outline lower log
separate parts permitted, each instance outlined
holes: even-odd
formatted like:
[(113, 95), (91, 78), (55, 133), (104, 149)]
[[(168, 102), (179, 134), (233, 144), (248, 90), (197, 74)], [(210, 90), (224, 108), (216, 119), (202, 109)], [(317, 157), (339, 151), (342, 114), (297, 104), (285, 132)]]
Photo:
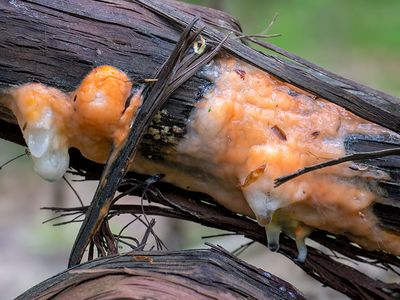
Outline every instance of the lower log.
[(120, 256), (98, 259), (67, 270), (37, 285), (21, 295), (17, 299), (119, 299), (175, 299), (179, 298), (198, 299), (306, 299), (296, 288), (269, 273), (253, 267), (247, 264), (219, 248), (214, 247), (209, 250), (194, 250), (167, 252), (133, 252)]

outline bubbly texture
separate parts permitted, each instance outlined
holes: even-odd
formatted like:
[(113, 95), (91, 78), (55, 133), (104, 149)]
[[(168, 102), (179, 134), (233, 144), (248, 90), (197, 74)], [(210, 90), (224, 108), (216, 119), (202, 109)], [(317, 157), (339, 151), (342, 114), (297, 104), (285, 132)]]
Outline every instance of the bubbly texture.
[(144, 173), (160, 172), (167, 173), (166, 180), (184, 188), (207, 193), (230, 210), (255, 217), (266, 230), (270, 249), (277, 250), (279, 246), (279, 234), (284, 231), (295, 239), (299, 250), (298, 259), (303, 262), (307, 253), (304, 239), (316, 228), (337, 234), (343, 234), (367, 249), (383, 250), (395, 254), (400, 254), (400, 236), (380, 228), (371, 208), (374, 201), (379, 201), (374, 180), (389, 178), (386, 173), (358, 166), (350, 162), (326, 168), (303, 175), (274, 189), (274, 179), (291, 173), (301, 168), (345, 155), (345, 137), (351, 134), (379, 135), (384, 134), (399, 136), (385, 128), (362, 119), (334, 104), (305, 92), (247, 64), (232, 58), (222, 58), (211, 63), (202, 70), (202, 75), (214, 83), (192, 113), (186, 134), (177, 146), (177, 152), (169, 154), (168, 163), (152, 162), (143, 159), (135, 160), (135, 169)]
[(52, 181), (58, 180), (63, 176), (69, 165), (68, 149), (75, 146), (89, 159), (101, 163), (105, 162), (109, 154), (112, 145), (117, 145), (125, 139), (135, 113), (141, 103), (140, 92), (131, 96), (132, 83), (125, 73), (111, 66), (101, 66), (96, 68), (86, 76), (78, 88), (72, 93), (63, 93), (57, 89), (36, 83), (30, 83), (9, 90), (9, 97), (2, 99), (15, 115), (20, 126), (34, 163), (34, 170), (45, 179)]
[[(203, 68), (200, 75), (214, 83), (207, 90), (192, 112), (183, 138), (179, 140), (171, 134), (168, 126), (160, 130), (150, 127), (148, 135), (153, 137), (154, 141), (162, 140), (167, 148), (162, 159), (153, 159), (139, 153), (129, 168), (144, 174), (164, 173), (166, 181), (186, 189), (207, 193), (230, 210), (256, 218), (260, 225), (265, 227), (270, 249), (277, 250), (279, 246), (279, 235), (282, 230), (295, 239), (299, 250), (298, 259), (303, 262), (308, 252), (304, 240), (315, 227), (336, 234), (343, 234), (367, 249), (383, 250), (396, 255), (400, 255), (400, 236), (379, 227), (378, 222), (372, 211), (372, 204), (380, 200), (376, 181), (387, 179), (389, 175), (381, 171), (362, 167), (350, 162), (307, 173), (275, 188), (274, 180), (304, 167), (346, 155), (344, 139), (351, 134), (390, 135), (400, 138), (393, 132), (360, 118), (336, 105), (307, 93), (247, 64), (232, 58), (221, 57)], [(27, 84), (10, 90), (10, 96), (6, 102), (17, 118), (34, 161), (36, 171), (47, 180), (56, 180), (63, 175), (68, 166), (68, 147), (76, 147), (89, 159), (101, 163), (105, 162), (113, 145), (117, 145), (125, 139), (136, 112), (141, 103), (140, 91), (131, 97), (132, 83), (124, 73), (110, 66), (102, 66), (93, 70), (74, 92), (67, 94), (40, 84)], [(170, 128), (175, 133), (182, 128)]]
[(67, 126), (65, 119), (70, 117), (72, 112), (70, 103), (67, 95), (56, 89), (39, 84), (33, 82), (11, 90), (9, 95), (12, 97), (6, 99), (8, 106), (13, 112), (17, 119), (34, 163), (34, 170), (45, 179), (52, 181), (62, 177), (69, 165)]

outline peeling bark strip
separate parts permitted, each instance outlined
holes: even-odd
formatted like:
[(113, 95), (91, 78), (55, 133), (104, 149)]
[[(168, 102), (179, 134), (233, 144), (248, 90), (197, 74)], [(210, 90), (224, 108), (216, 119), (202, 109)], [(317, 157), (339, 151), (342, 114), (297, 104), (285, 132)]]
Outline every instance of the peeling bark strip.
[[(209, 9), (170, 1), (127, 1), (123, 0), (87, 1), (16, 0), (0, 2), (0, 89), (28, 82), (37, 81), (71, 91), (78, 85), (78, 81), (96, 65), (110, 64), (123, 70), (140, 83), (152, 77), (172, 52), (184, 27), (190, 23), (195, 16), (201, 16), (203, 20), (196, 23), (195, 31), (207, 24), (216, 23), (235, 32), (241, 29), (229, 15)], [(345, 107), (363, 117), (394, 130), (400, 133), (400, 112), (398, 99), (334, 75), (273, 45), (247, 38), (291, 60), (260, 54), (233, 38), (223, 45), (226, 51), (287, 81)], [(246, 236), (266, 245), (265, 233), (254, 221), (238, 216), (210, 203), (200, 202), (207, 196), (187, 192), (168, 185), (156, 185), (164, 195), (156, 198), (170, 209), (159, 214), (195, 221), (205, 225), (232, 231)], [(316, 279), (354, 298), (369, 299), (389, 299), (399, 294), (399, 284), (388, 284), (372, 279), (316, 250), (309, 246), (309, 256), (304, 264), (296, 263)], [(199, 88), (207, 86), (208, 82), (194, 75), (174, 92), (164, 105), (169, 115), (161, 115), (160, 126), (175, 126), (181, 130), (172, 133), (179, 139), (184, 131), (187, 119), (196, 101), (200, 98)], [(355, 246), (346, 239), (316, 231), (311, 238), (330, 249), (357, 261), (366, 261), (385, 268), (399, 267), (399, 261), (396, 257), (377, 252), (370, 252)], [(15, 120), (6, 109), (0, 107), (0, 137), (23, 144), (20, 131)], [(83, 159), (73, 150), (70, 165), (88, 178), (99, 178), (103, 167)], [(139, 150), (147, 156), (162, 158), (169, 145), (161, 141), (155, 141), (145, 134)], [(219, 31), (207, 25), (202, 32), (207, 41), (221, 42), (226, 35), (226, 30)], [(280, 252), (291, 258), (295, 258), (296, 248), (292, 240), (284, 235)], [(387, 212), (381, 209), (382, 216), (387, 218)], [(139, 178), (136, 173), (127, 176)]]
[(187, 51), (200, 33), (201, 29), (191, 35), (191, 30), (199, 19), (195, 18), (185, 29), (175, 48), (168, 59), (164, 64), (161, 70), (153, 78), (157, 79), (156, 83), (152, 86), (145, 90), (143, 94), (144, 102), (131, 127), (131, 129), (126, 141), (120, 146), (112, 151), (106, 165), (100, 180), (98, 187), (74, 244), (69, 261), (69, 267), (79, 264), (87, 246), (93, 238), (98, 232), (100, 227), (108, 213), (109, 208), (120, 183), (127, 171), (128, 165), (134, 156), (141, 140), (155, 114), (176, 89), (192, 76), (203, 66), (209, 62), (218, 52), (226, 39), (213, 49), (208, 48), (200, 55), (196, 53), (188, 54)]
[(102, 299), (166, 299), (180, 299), (288, 299), (305, 299), (303, 295), (293, 286), (275, 276), (247, 264), (218, 247), (213, 247), (212, 249), (168, 252), (135, 252), (120, 256), (96, 260), (81, 265), (63, 272), (37, 285), (18, 297), (17, 299), (90, 299), (98, 297)]

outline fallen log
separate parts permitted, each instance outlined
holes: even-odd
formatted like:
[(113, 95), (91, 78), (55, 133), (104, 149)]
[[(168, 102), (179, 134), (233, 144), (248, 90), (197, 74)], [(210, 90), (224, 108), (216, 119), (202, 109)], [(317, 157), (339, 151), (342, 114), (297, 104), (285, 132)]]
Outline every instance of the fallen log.
[(303, 295), (292, 286), (273, 275), (244, 263), (217, 246), (209, 250), (200, 250), (165, 252), (138, 252), (95, 260), (65, 271), (37, 285), (15, 299), (87, 299), (91, 298), (112, 299), (155, 299), (170, 299), (179, 297), (193, 299), (305, 299)]
[[(194, 15), (199, 15), (209, 24), (221, 21), (216, 25), (229, 28), (234, 32), (241, 30), (232, 18), (222, 13), (203, 8), (172, 2), (168, 5), (157, 1), (90, 1), (83, 3), (74, 0), (60, 5), (51, 1), (13, 1), (0, 4), (0, 21), (2, 25), (0, 49), (0, 87), (4, 88), (23, 83), (37, 81), (71, 91), (78, 85), (79, 80), (95, 66), (105, 64), (111, 64), (123, 70), (138, 82), (151, 78), (166, 60), (174, 48), (182, 30), (192, 19)], [(398, 100), (388, 95), (365, 87), (332, 74), (268, 44), (266, 46), (276, 50), (280, 54), (288, 57), (291, 61), (276, 57), (263, 55), (254, 51), (236, 39), (230, 39), (223, 46), (226, 51), (286, 81), (336, 103), (367, 119), (399, 132), (399, 119)], [(181, 139), (189, 116), (196, 103), (201, 97), (201, 89), (210, 83), (202, 77), (195, 75), (174, 92), (163, 108), (167, 113), (160, 113), (160, 122), (154, 125), (156, 130), (162, 130), (164, 126), (182, 128), (171, 133), (174, 138)], [(352, 271), (345, 268), (343, 273), (319, 267), (312, 259), (313, 255), (320, 255), (311, 251), (309, 262), (301, 266), (316, 278), (324, 274), (323, 282), (354, 297), (358, 295), (357, 289), (373, 289), (376, 297), (383, 298), (399, 289), (395, 285), (371, 284), (368, 278), (361, 277), (357, 288), (343, 287), (343, 281), (347, 278), (351, 278)], [(317, 233), (315, 239), (332, 249), (354, 257), (362, 251), (362, 257), (378, 259), (378, 263), (397, 265), (396, 258), (372, 252), (358, 250), (350, 246), (350, 242), (337, 238), (334, 243), (325, 233)], [(154, 135), (148, 134), (143, 137), (139, 151), (143, 156), (162, 161), (171, 150), (170, 144), (162, 139), (154, 139)], [(15, 119), (2, 107), (0, 136), (23, 144)], [(75, 153), (72, 157), (71, 165), (77, 169), (86, 171), (85, 175), (98, 177), (102, 171)], [(222, 41), (226, 34), (216, 29), (208, 26), (202, 31), (205, 37), (217, 43)], [(281, 251), (294, 258), (294, 244), (288, 239), (282, 243), (287, 243), (289, 251), (282, 247)], [(393, 220), (384, 208), (380, 210), (385, 219)], [(207, 224), (217, 228), (219, 220), (215, 219)], [(199, 21), (194, 27), (198, 29), (206, 24)], [(347, 250), (342, 250), (343, 244), (349, 244)], [(239, 228), (235, 228), (235, 232), (244, 232)], [(266, 245), (266, 239), (258, 239)]]

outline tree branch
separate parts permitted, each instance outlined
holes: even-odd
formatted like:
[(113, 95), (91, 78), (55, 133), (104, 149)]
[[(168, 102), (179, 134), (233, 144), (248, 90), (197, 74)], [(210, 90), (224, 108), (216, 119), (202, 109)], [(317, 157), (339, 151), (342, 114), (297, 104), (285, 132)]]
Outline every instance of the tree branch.
[[(152, 77), (170, 55), (180, 37), (182, 29), (192, 21), (195, 15), (203, 18), (195, 24), (194, 30), (203, 29), (204, 38), (219, 44), (227, 35), (212, 25), (216, 23), (235, 32), (241, 32), (240, 27), (230, 16), (217, 11), (170, 1), (143, 0), (127, 1), (122, 0), (88, 1), (73, 0), (61, 3), (49, 0), (0, 1), (0, 89), (36, 80), (71, 92), (78, 84), (80, 79), (96, 65), (110, 64), (123, 70), (139, 83)], [(399, 100), (382, 92), (376, 91), (328, 72), (273, 45), (264, 43), (249, 37), (252, 42), (258, 43), (286, 58), (260, 54), (233, 37), (223, 44), (225, 51), (278, 77), (348, 109), (360, 116), (400, 133), (400, 119)], [(148, 213), (162, 214), (198, 222), (202, 224), (236, 232), (266, 245), (265, 231), (249, 218), (236, 215), (217, 205), (206, 196), (187, 192), (167, 184), (157, 183), (149, 198), (165, 206), (161, 208), (149, 207)], [(374, 280), (314, 249), (310, 249), (308, 258), (304, 264), (296, 263), (314, 278), (354, 298), (389, 298), (399, 293), (399, 285), (387, 284)], [(173, 113), (161, 117), (160, 125), (176, 126), (184, 130), (191, 111), (200, 97), (199, 88), (208, 85), (207, 80), (194, 75), (171, 94), (163, 107)], [(396, 257), (382, 253), (366, 251), (355, 246), (346, 239), (318, 231), (311, 238), (332, 250), (358, 261), (366, 261), (386, 268), (399, 267), (399, 261)], [(8, 110), (0, 106), (0, 137), (20, 144), (24, 143), (15, 119)], [(86, 160), (75, 150), (71, 149), (71, 166), (75, 172), (89, 179), (98, 179), (104, 167)], [(138, 149), (145, 157), (153, 156), (163, 160), (169, 148), (161, 142), (157, 144), (145, 134)], [(281, 253), (293, 259), (297, 253), (294, 241), (283, 235)], [(127, 176), (143, 183), (143, 178), (135, 173)], [(121, 182), (120, 191), (129, 188), (129, 184)], [(131, 212), (139, 213), (139, 207), (130, 207)], [(182, 133), (173, 133), (177, 139), (182, 138)], [(105, 226), (101, 230), (108, 234)], [(105, 245), (95, 244), (100, 248)]]

